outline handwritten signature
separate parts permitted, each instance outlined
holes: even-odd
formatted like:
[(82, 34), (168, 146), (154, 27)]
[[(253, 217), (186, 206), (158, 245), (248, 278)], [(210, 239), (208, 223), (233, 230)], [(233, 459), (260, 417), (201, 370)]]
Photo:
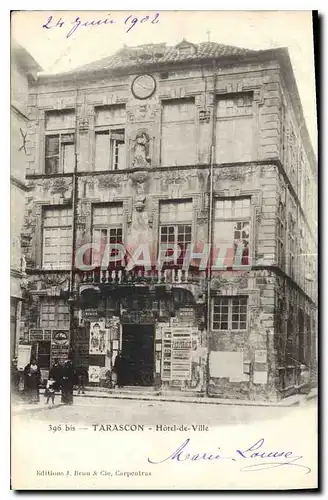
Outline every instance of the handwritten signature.
[[(155, 460), (148, 457), (148, 462), (152, 464), (159, 464), (173, 460), (177, 462), (193, 461), (191, 462), (202, 461), (227, 460), (243, 464), (240, 470), (246, 472), (266, 470), (273, 468), (289, 466), (290, 467), (298, 467), (303, 469), (305, 474), (311, 473), (311, 468), (297, 462), (304, 457), (300, 455), (296, 455), (291, 451), (264, 451), (264, 446), (265, 442), (264, 438), (259, 439), (256, 443), (242, 450), (237, 448), (231, 456), (224, 456), (221, 451), (211, 452), (193, 452), (189, 450), (190, 438), (187, 438), (175, 451), (164, 458)], [(244, 462), (252, 459), (253, 463), (246, 465)], [(254, 463), (256, 459), (260, 460)]]
[(160, 13), (154, 13), (150, 16), (151, 15), (146, 15), (142, 17), (138, 17), (131, 14), (125, 18), (121, 22), (117, 19), (112, 18), (109, 12), (106, 17), (96, 20), (82, 20), (78, 15), (73, 22), (64, 21), (61, 17), (56, 21), (52, 15), (48, 17), (47, 21), (41, 27), (48, 30), (59, 28), (68, 27), (72, 26), (66, 34), (66, 39), (73, 35), (79, 28), (92, 27), (103, 25), (109, 25), (118, 24), (122, 22), (126, 28), (126, 33), (127, 33), (138, 24), (150, 23), (151, 24), (157, 24), (159, 20)]

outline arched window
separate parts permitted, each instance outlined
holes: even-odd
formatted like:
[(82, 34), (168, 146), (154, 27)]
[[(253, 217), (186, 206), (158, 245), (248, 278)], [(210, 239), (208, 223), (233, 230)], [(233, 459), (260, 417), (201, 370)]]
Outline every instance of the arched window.
[(176, 307), (177, 306), (194, 305), (195, 304), (195, 300), (193, 294), (188, 290), (181, 288), (174, 288), (172, 292), (173, 301)]

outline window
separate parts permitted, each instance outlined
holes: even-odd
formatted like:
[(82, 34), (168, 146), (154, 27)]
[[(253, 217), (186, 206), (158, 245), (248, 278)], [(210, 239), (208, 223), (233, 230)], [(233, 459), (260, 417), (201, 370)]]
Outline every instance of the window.
[(305, 321), (304, 312), (300, 309), (298, 313), (298, 326), (299, 330), (298, 349), (298, 361), (301, 363), (305, 363), (306, 357), (306, 344), (305, 325)]
[(311, 364), (312, 341), (311, 328), (311, 319), (309, 314), (306, 314), (306, 336), (305, 355), (305, 361), (308, 366), (312, 365)]
[(238, 94), (229, 94), (221, 96), (217, 99), (216, 120), (216, 163), (250, 161), (252, 157), (253, 127), (253, 93), (240, 93)]
[(294, 364), (294, 334), (295, 328), (294, 307), (290, 303), (289, 307), (289, 311), (287, 325), (287, 336), (286, 345), (285, 360), (286, 366), (293, 366)]
[(163, 166), (186, 165), (193, 165), (196, 160), (196, 139), (195, 116), (195, 106), (194, 99), (177, 99), (175, 100), (163, 101), (162, 108), (162, 127), (161, 150), (161, 161)]
[(233, 297), (218, 297), (214, 299), (213, 308), (213, 317), (212, 326), (214, 330), (246, 330), (247, 326), (247, 297), (243, 296), (235, 296)]
[(284, 350), (283, 352), (284, 347), (285, 325), (286, 325), (285, 318), (285, 302), (282, 298), (278, 298), (277, 304), (276, 317), (277, 333), (276, 337), (277, 343), (277, 348), (278, 364), (283, 365), (285, 360), (284, 359)]
[(48, 269), (66, 269), (71, 266), (72, 248), (72, 208), (51, 208), (49, 209), (44, 209), (43, 216), (43, 268)]
[(288, 137), (288, 148), (287, 153), (289, 170), (289, 174), (290, 180), (295, 189), (296, 185), (297, 187), (297, 173), (296, 169), (297, 163), (297, 143), (296, 136), (293, 130), (293, 125), (290, 121)]
[[(93, 228), (93, 242), (100, 244), (100, 251), (93, 250), (92, 254), (93, 256), (92, 261), (94, 265), (100, 266), (105, 249), (107, 244), (123, 244), (123, 208), (122, 204), (108, 204), (106, 205), (93, 206), (93, 218), (92, 222)], [(113, 257), (118, 254), (118, 250), (113, 249), (109, 257)]]
[(11, 356), (14, 357), (16, 348), (16, 344), (17, 316), (18, 303), (19, 303), (18, 299), (11, 297), (10, 302), (10, 318), (11, 340), (11, 347), (10, 345), (11, 352)]
[(46, 122), (45, 151), (45, 174), (70, 173), (74, 172), (75, 160), (75, 115), (73, 111), (52, 111), (46, 113)]
[(112, 170), (119, 170), (125, 168), (125, 157), (126, 153), (125, 146), (125, 129), (126, 115), (125, 106), (115, 105), (96, 108), (95, 125), (95, 171)]
[[(231, 199), (226, 198), (215, 200), (215, 209), (214, 232), (213, 238), (215, 249), (223, 259), (223, 264), (227, 258), (231, 264), (227, 267), (231, 267), (238, 248), (238, 254), (241, 255), (241, 262), (236, 262), (236, 264), (246, 265), (250, 265), (250, 231), (251, 209), (250, 198), (243, 198)], [(244, 246), (240, 254), (240, 246)]]
[[(160, 227), (159, 242), (162, 244), (177, 244), (181, 251), (180, 256), (172, 261), (175, 265), (182, 265), (186, 250), (187, 245), (191, 243), (192, 229), (191, 221), (192, 221), (192, 201), (177, 201), (175, 202), (162, 202), (160, 206)], [(169, 251), (164, 250), (164, 255), (160, 255), (163, 259), (166, 255), (172, 255), (173, 251), (167, 250)]]
[(305, 261), (306, 257), (305, 252), (304, 231), (301, 227), (300, 231), (299, 256), (299, 271), (298, 276), (299, 284), (304, 291), (305, 287)]
[(301, 206), (304, 210), (305, 206), (305, 186), (304, 182), (305, 174), (305, 154), (303, 148), (301, 147), (299, 159), (299, 198)]
[(40, 328), (46, 328), (53, 329), (62, 328), (69, 329), (69, 307), (67, 303), (62, 299), (52, 298), (48, 298), (41, 301), (40, 318)]
[(172, 291), (172, 297), (175, 305), (178, 306), (193, 305), (195, 304), (195, 300), (193, 294), (188, 290), (180, 288), (173, 288)]
[(277, 263), (283, 270), (285, 266), (285, 230), (286, 212), (284, 202), (280, 201), (278, 206), (277, 227)]
[(295, 221), (291, 213), (289, 215), (288, 233), (289, 231), (289, 276), (294, 279), (295, 277), (295, 267), (296, 245), (296, 226)]
[(284, 166), (286, 166), (286, 153), (287, 137), (286, 116), (286, 109), (284, 104), (282, 102), (281, 107), (281, 127), (280, 142), (281, 160)]

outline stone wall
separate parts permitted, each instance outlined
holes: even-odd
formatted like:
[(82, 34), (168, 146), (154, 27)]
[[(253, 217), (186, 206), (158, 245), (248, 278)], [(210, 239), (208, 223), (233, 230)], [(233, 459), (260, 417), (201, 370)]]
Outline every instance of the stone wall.
[[(131, 248), (139, 242), (152, 242), (156, 252), (159, 229), (159, 201), (172, 199), (193, 199), (192, 241), (205, 243), (208, 237), (209, 176), (215, 112), (215, 96), (253, 92), (252, 119), (252, 149), (250, 161), (214, 166), (213, 195), (222, 198), (246, 196), (251, 198), (251, 239), (250, 246), (253, 270), (230, 276), (222, 272), (212, 278), (212, 296), (246, 294), (248, 298), (248, 331), (212, 332), (209, 342), (209, 352), (242, 353), (244, 366), (242, 380), (210, 376), (211, 394), (248, 399), (276, 399), (281, 397), (278, 365), (287, 341), (287, 327), (278, 326), (277, 311), (279, 297), (285, 302), (287, 312), (291, 300), (314, 318), (309, 299), (272, 269), (279, 266), (277, 259), (277, 217), (279, 204), (282, 199), (286, 209), (286, 235), (285, 251), (288, 258), (288, 217), (290, 213), (296, 222), (296, 258), (299, 262), (300, 246), (304, 253), (316, 253), (310, 235), (312, 227), (305, 219), (312, 209), (307, 209), (306, 175), (312, 175), (308, 160), (295, 127), (295, 123), (283, 88), (278, 62), (246, 64), (241, 63), (218, 67), (216, 77), (210, 67), (172, 70), (164, 77), (163, 70), (152, 72), (158, 86), (152, 97), (145, 101), (136, 100), (129, 89), (135, 75), (129, 74), (98, 78), (91, 76), (79, 83), (79, 89), (66, 80), (43, 78), (32, 88), (29, 101), (28, 168), (29, 192), (27, 197), (24, 225), (26, 260), (32, 275), (30, 282), (43, 293), (50, 288), (48, 273), (42, 270), (42, 207), (52, 205), (72, 206), (72, 174), (44, 175), (45, 135), (45, 112), (53, 110), (76, 110), (77, 128), (77, 247), (92, 240), (92, 206), (96, 203), (120, 202), (123, 206), (123, 231), (125, 244)], [(185, 97), (195, 99), (196, 161), (191, 165), (161, 166), (162, 116), (161, 102)], [(124, 104), (127, 118), (125, 128), (125, 170), (95, 172), (95, 107)], [(37, 323), (37, 299), (35, 295), (26, 322), (34, 327)], [(303, 271), (296, 275), (297, 284), (310, 295), (310, 287)], [(141, 133), (147, 152), (142, 158), (135, 153)], [(62, 271), (58, 277), (59, 288), (65, 282), (68, 274)], [(295, 345), (300, 333), (295, 330)], [(288, 259), (283, 273), (288, 270)]]

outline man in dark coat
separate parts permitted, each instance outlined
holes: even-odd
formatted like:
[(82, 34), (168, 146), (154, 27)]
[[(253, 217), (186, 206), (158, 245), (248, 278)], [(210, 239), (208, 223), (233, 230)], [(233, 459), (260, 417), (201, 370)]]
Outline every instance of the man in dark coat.
[(53, 378), (55, 382), (53, 388), (54, 386), (55, 391), (57, 391), (60, 389), (61, 385), (62, 367), (59, 362), (57, 358), (54, 361), (54, 363), (49, 372), (49, 378)]
[(117, 385), (119, 388), (124, 386), (125, 380), (125, 364), (124, 359), (121, 352), (119, 351), (115, 359), (114, 366), (113, 368), (117, 376)]
[(77, 384), (78, 385), (77, 392), (79, 395), (81, 391), (83, 395), (84, 393), (85, 395), (85, 384), (87, 383), (88, 379), (88, 372), (86, 368), (82, 365), (78, 367), (77, 368), (75, 372)]
[(17, 367), (17, 358), (15, 358), (12, 360), (11, 367), (11, 387), (12, 391), (14, 394), (18, 394), (19, 393), (19, 389), (20, 375), (19, 371)]
[(62, 394), (61, 401), (66, 404), (73, 404), (73, 397), (74, 377), (74, 373), (73, 366), (71, 360), (67, 359), (64, 364), (62, 371), (62, 375), (61, 379), (62, 383)]

